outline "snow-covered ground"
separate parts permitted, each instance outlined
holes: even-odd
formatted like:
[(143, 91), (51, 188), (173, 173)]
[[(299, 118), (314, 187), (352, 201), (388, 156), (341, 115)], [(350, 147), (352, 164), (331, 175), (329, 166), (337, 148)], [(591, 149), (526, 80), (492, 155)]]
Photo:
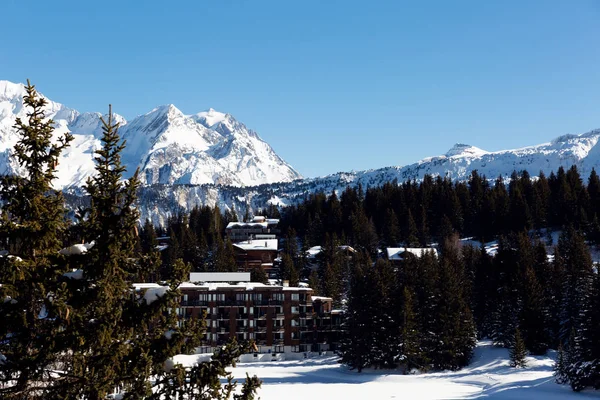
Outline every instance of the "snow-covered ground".
[[(240, 363), (232, 370), (235, 378), (242, 382), (247, 374), (256, 375), (264, 382), (258, 396), (263, 400), (330, 399), (368, 399), (372, 400), (387, 399), (523, 399), (600, 399), (600, 392), (586, 391), (579, 393), (572, 392), (568, 386), (557, 385), (552, 375), (553, 353), (545, 357), (528, 357), (528, 368), (516, 369), (509, 366), (508, 351), (491, 345), (490, 341), (480, 341), (477, 346), (472, 362), (468, 367), (456, 372), (431, 373), (416, 375), (402, 375), (386, 370), (371, 370), (360, 373), (351, 371), (337, 363), (337, 357), (322, 357), (299, 361)], [(193, 362), (194, 356), (179, 357), (178, 362), (186, 363)]]

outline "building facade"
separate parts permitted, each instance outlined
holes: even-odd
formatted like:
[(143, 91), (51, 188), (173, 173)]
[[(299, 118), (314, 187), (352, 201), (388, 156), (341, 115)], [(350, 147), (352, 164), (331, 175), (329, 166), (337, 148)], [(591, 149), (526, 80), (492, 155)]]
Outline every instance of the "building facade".
[(262, 216), (255, 216), (252, 221), (242, 222), (232, 222), (228, 224), (225, 230), (227, 236), (231, 241), (233, 243), (255, 239), (276, 239), (279, 232), (277, 228), (279, 221), (278, 219), (268, 219)]
[(331, 299), (318, 297), (313, 304), (312, 292), (310, 288), (267, 285), (258, 283), (242, 282), (237, 284), (217, 283), (204, 283), (200, 284), (186, 283), (179, 287), (182, 293), (181, 304), (177, 311), (180, 318), (206, 318), (206, 331), (204, 351), (210, 352), (214, 346), (222, 345), (234, 337), (239, 341), (253, 340), (257, 347), (257, 352), (266, 353), (322, 351), (335, 350), (340, 336), (342, 317), (341, 311), (331, 310)]

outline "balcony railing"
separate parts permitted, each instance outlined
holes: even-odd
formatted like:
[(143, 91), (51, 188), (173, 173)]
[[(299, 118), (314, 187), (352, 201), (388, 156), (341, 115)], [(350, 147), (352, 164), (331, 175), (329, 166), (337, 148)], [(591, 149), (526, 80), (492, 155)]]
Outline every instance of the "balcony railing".
[(184, 307), (204, 306), (208, 306), (209, 302), (208, 301), (192, 300), (188, 300), (186, 301), (182, 301), (181, 300), (180, 305)]
[(283, 301), (281, 300), (273, 300), (266, 299), (262, 300), (258, 300), (254, 301), (253, 305), (264, 306), (268, 306), (283, 305)]

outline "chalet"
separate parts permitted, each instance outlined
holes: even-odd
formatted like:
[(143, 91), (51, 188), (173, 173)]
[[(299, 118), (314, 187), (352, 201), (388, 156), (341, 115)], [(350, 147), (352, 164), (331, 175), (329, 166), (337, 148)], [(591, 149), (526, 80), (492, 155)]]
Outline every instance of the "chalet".
[[(306, 253), (308, 265), (309, 268), (314, 269), (318, 267), (320, 254), (323, 252), (322, 246), (314, 246), (307, 250)], [(339, 245), (336, 251), (343, 254), (348, 261), (351, 260), (352, 256), (357, 252), (353, 247), (346, 245)]]
[(233, 247), (236, 254), (236, 263), (239, 271), (250, 271), (257, 267), (261, 267), (268, 273), (273, 269), (273, 265), (278, 253), (278, 239), (253, 239), (250, 240), (234, 243)]
[(423, 256), (426, 252), (432, 252), (437, 258), (438, 254), (436, 248), (415, 248), (401, 247), (399, 248), (387, 248), (386, 251), (388, 260), (393, 263), (400, 262), (402, 261), (409, 255), (419, 258)]

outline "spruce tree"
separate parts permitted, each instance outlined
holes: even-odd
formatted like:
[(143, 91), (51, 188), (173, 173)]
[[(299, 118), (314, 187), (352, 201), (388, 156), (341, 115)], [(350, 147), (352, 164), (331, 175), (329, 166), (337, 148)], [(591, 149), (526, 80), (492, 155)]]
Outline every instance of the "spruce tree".
[(25, 172), (25, 176), (4, 176), (1, 180), (0, 196), (2, 203), (0, 234), (1, 243), (11, 255), (0, 257), (0, 329), (0, 354), (4, 355), (0, 366), (0, 397), (7, 399), (23, 399), (50, 398), (59, 380), (51, 372), (61, 363), (64, 352), (63, 333), (65, 327), (69, 322), (69, 295), (60, 279), (67, 270), (66, 260), (58, 254), (67, 229), (66, 212), (63, 196), (52, 188), (59, 156), (73, 138), (70, 134), (66, 134), (53, 143), (53, 121), (46, 119), (45, 112), (46, 101), (28, 81), (23, 102), (27, 110), (27, 121), (16, 118), (15, 127), (19, 135), (12, 157)]
[[(190, 399), (204, 399), (208, 390), (213, 398), (228, 398), (224, 395), (230, 388), (214, 385), (218, 378), (228, 376), (210, 363), (200, 363), (196, 369), (186, 370), (180, 367), (165, 370), (165, 363), (176, 354), (192, 352), (200, 343), (205, 330), (203, 321), (194, 319), (179, 321), (176, 312), (181, 294), (178, 288), (189, 272), (189, 266), (178, 260), (173, 263), (167, 286), (148, 289), (150, 293), (139, 292), (132, 285), (132, 280), (139, 276), (143, 263), (136, 257), (135, 248), (139, 215), (135, 207), (137, 189), (139, 185), (137, 170), (129, 180), (121, 180), (125, 169), (121, 164), (120, 155), (125, 146), (118, 134), (118, 124), (113, 123), (110, 107), (108, 118), (103, 121), (102, 149), (96, 151), (96, 175), (89, 180), (85, 188), (91, 197), (84, 232), (94, 245), (79, 260), (82, 270), (81, 279), (70, 279), (67, 283), (73, 294), (70, 303), (72, 310), (68, 325), (63, 334), (65, 342), (69, 344), (70, 358), (65, 361), (65, 379), (68, 384), (55, 390), (54, 395), (60, 398), (105, 398), (118, 387), (124, 394), (124, 398), (158, 398), (153, 389), (158, 386), (158, 393), (186, 393)], [(227, 366), (231, 361), (227, 352), (239, 355), (243, 349), (232, 344), (213, 356), (220, 366)], [(247, 386), (253, 393), (258, 381), (250, 379)], [(194, 391), (185, 391), (192, 384), (196, 384)], [(202, 378), (199, 382), (194, 374), (199, 372)]]
[(262, 266), (256, 266), (249, 272), (251, 273), (250, 277), (250, 281), (252, 282), (256, 282), (260, 283), (267, 284), (269, 283), (267, 274), (266, 273)]
[(343, 322), (344, 332), (340, 345), (340, 362), (346, 365), (351, 369), (355, 369), (360, 373), (364, 368), (374, 365), (374, 355), (372, 349), (376, 348), (376, 339), (374, 333), (379, 327), (375, 324), (378, 306), (378, 300), (372, 296), (372, 291), (376, 281), (374, 271), (368, 256), (362, 254), (355, 257), (350, 284), (350, 289), (347, 301), (347, 307)]
[(424, 365), (420, 341), (420, 334), (418, 330), (417, 319), (415, 311), (414, 297), (411, 291), (407, 286), (403, 288), (401, 300), (401, 311), (400, 316), (401, 320), (399, 322), (401, 327), (400, 332), (398, 354), (398, 360), (401, 366), (403, 366), (405, 372), (407, 373), (414, 369), (426, 369)]
[(555, 365), (553, 369), (556, 383), (560, 384), (564, 384), (568, 383), (568, 372), (567, 374), (568, 366), (568, 362), (567, 357), (563, 348), (562, 344), (559, 345), (557, 352), (557, 357)]
[(512, 345), (509, 351), (510, 359), (510, 366), (517, 368), (525, 368), (527, 365), (526, 359), (527, 353), (524, 340), (523, 339), (518, 328), (515, 331)]
[(434, 369), (446, 369), (455, 370), (467, 365), (472, 355), (476, 340), (476, 332), (468, 302), (464, 297), (463, 288), (464, 272), (461, 267), (462, 263), (456, 251), (447, 247), (441, 260), (438, 285), (440, 298), (437, 305), (433, 332), (437, 339), (431, 356)]

